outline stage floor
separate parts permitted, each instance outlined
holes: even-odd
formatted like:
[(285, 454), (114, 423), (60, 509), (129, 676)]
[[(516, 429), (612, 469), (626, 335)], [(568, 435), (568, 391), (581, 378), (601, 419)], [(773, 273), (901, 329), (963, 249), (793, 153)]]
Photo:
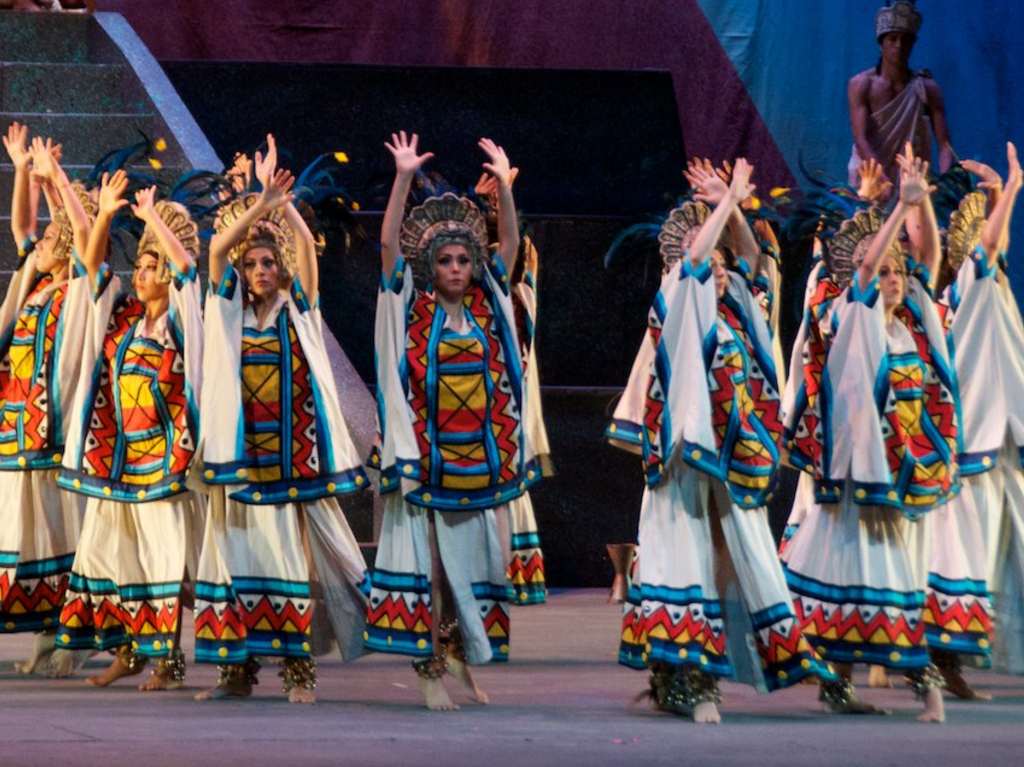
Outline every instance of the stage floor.
[[(620, 609), (606, 603), (603, 590), (573, 590), (553, 593), (547, 605), (513, 609), (511, 663), (483, 668), (476, 674), (493, 701), (489, 706), (474, 705), (455, 695), (461, 711), (438, 714), (421, 709), (408, 659), (374, 654), (346, 667), (337, 660), (320, 659), (319, 703), (314, 706), (289, 705), (282, 697), (274, 665), (265, 666), (254, 697), (245, 701), (195, 703), (191, 694), (215, 683), (215, 668), (190, 666), (184, 691), (142, 694), (134, 690), (139, 677), (123, 680), (107, 690), (95, 690), (79, 678), (56, 681), (15, 675), (11, 662), (28, 654), (30, 636), (0, 636), (0, 765), (147, 765), (413, 765), (589, 765), (617, 764), (808, 765), (983, 765), (1020, 763), (1024, 750), (1024, 679), (973, 671), (971, 679), (996, 697), (991, 703), (947, 702), (947, 723), (927, 726), (913, 720), (918, 708), (909, 690), (897, 682), (897, 690), (861, 690), (865, 699), (896, 709), (892, 717), (839, 717), (822, 714), (813, 686), (802, 685), (767, 697), (741, 685), (723, 684), (723, 725), (700, 727), (631, 702), (646, 685), (646, 676), (614, 664)], [(108, 656), (97, 656), (86, 669), (102, 668)], [(186, 653), (191, 659), (192, 641), (185, 639)]]

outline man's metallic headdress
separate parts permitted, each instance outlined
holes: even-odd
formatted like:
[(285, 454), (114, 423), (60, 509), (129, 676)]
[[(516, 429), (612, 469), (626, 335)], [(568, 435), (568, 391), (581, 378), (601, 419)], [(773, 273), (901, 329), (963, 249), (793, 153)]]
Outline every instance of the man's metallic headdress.
[[(238, 244), (232, 248), (228, 255), (230, 262), (238, 268), (246, 252), (254, 247), (263, 246), (270, 248), (276, 253), (282, 268), (292, 278), (297, 272), (297, 262), (296, 247), (292, 230), (286, 221), (284, 212), (279, 208), (269, 213), (250, 226), (245, 238)], [(238, 197), (221, 207), (214, 224), (214, 231), (219, 234), (224, 232), (250, 208), (256, 204), (259, 198), (258, 193), (249, 193)]]
[(913, 2), (906, 0), (895, 0), (895, 2), (888, 3), (877, 11), (875, 19), (875, 39), (880, 41), (885, 34), (892, 32), (906, 33), (916, 38), (922, 24), (923, 18)]
[(412, 266), (417, 280), (423, 284), (430, 282), (437, 251), (444, 244), (457, 243), (466, 246), (472, 259), (474, 277), (480, 279), (482, 266), (487, 256), (488, 237), (485, 219), (476, 205), (466, 198), (446, 193), (438, 197), (430, 197), (422, 204), (413, 208), (403, 221), (400, 236), (400, 249)]
[[(178, 203), (162, 200), (155, 204), (156, 213), (194, 260), (198, 260), (200, 247), (198, 228), (185, 207)], [(171, 278), (167, 255), (160, 243), (156, 232), (147, 224), (139, 241), (137, 251), (139, 256), (150, 252), (158, 257), (157, 280), (162, 283), (169, 283)]]

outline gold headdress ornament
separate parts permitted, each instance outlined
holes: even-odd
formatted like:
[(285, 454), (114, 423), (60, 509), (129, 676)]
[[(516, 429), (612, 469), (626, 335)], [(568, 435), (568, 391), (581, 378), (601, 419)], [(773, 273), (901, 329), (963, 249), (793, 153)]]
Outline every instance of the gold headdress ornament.
[[(881, 210), (875, 206), (858, 211), (854, 216), (843, 221), (835, 235), (827, 241), (824, 253), (824, 259), (830, 275), (840, 288), (845, 288), (850, 282), (854, 273), (862, 262), (873, 240), (884, 224), (885, 219)], [(902, 251), (898, 242), (893, 242), (889, 254), (902, 257)]]
[(957, 210), (952, 213), (947, 231), (947, 264), (954, 274), (958, 271), (965, 259), (970, 258), (975, 248), (980, 244), (982, 232), (986, 219), (986, 207), (987, 199), (984, 192), (975, 191), (966, 195), (960, 202)]
[[(57, 226), (58, 233), (51, 252), (58, 260), (65, 261), (69, 259), (74, 246), (74, 234), (70, 219), (62, 206), (52, 215), (52, 220)], [(97, 204), (91, 197), (83, 183), (75, 181), (71, 185), (71, 189), (77, 197), (90, 221), (94, 219), (98, 210)]]
[[(155, 209), (159, 217), (194, 260), (198, 260), (200, 247), (198, 228), (185, 207), (178, 203), (163, 200), (155, 203)], [(162, 283), (170, 282), (171, 276), (167, 255), (161, 246), (155, 231), (147, 224), (139, 241), (137, 251), (139, 256), (145, 253), (153, 253), (158, 257), (157, 280)]]
[(895, 0), (895, 2), (888, 3), (877, 11), (875, 19), (875, 32), (876, 40), (880, 40), (884, 35), (890, 32), (906, 33), (916, 38), (922, 24), (923, 18), (913, 2), (906, 0)]
[(472, 259), (474, 276), (479, 279), (483, 263), (486, 258), (488, 241), (486, 223), (479, 209), (468, 199), (449, 192), (437, 197), (431, 197), (411, 210), (403, 222), (400, 235), (400, 249), (412, 266), (417, 279), (428, 283), (432, 278), (432, 270), (437, 249), (444, 244), (455, 243), (464, 245), (468, 250)]
[[(270, 212), (250, 226), (244, 240), (232, 248), (228, 255), (229, 260), (237, 267), (247, 251), (256, 246), (268, 246), (275, 250), (282, 267), (289, 276), (295, 276), (297, 269), (297, 258), (293, 232), (287, 222), (283, 211), (279, 208)], [(250, 208), (256, 204), (259, 198), (258, 193), (249, 193), (235, 198), (220, 209), (214, 224), (214, 229), (217, 234), (224, 232)]]
[(688, 201), (670, 212), (658, 236), (660, 254), (663, 260), (664, 270), (669, 271), (686, 253), (692, 245), (700, 229), (710, 214), (710, 210), (705, 203), (697, 201)]

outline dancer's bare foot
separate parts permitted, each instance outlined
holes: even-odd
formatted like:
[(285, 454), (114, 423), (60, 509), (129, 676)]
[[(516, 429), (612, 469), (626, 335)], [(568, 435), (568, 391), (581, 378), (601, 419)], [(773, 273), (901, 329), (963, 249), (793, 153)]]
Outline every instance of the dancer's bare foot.
[(879, 665), (869, 665), (868, 687), (877, 689), (892, 688), (893, 684), (887, 673), (886, 667)]
[(305, 704), (312, 704), (316, 703), (316, 698), (315, 691), (301, 687), (293, 687), (288, 694), (288, 699), (290, 703)]
[(158, 670), (154, 670), (146, 681), (140, 684), (138, 688), (142, 692), (157, 691), (164, 691), (177, 690), (184, 687), (184, 681), (174, 679)]
[(252, 685), (247, 683), (226, 683), (210, 689), (199, 692), (194, 696), (194, 700), (199, 701), (219, 700), (235, 698), (245, 698), (251, 696), (252, 692)]
[(838, 681), (822, 681), (819, 698), (825, 705), (825, 710), (831, 713), (846, 715), (891, 715), (891, 710), (880, 708), (860, 700), (852, 683), (847, 679), (841, 677)]
[(14, 663), (14, 668), (16, 672), (27, 675), (42, 671), (55, 651), (53, 632), (36, 632), (34, 639), (31, 657), (23, 661)]
[(953, 668), (939, 668), (942, 674), (946, 684), (946, 690), (958, 699), (965, 700), (988, 701), (992, 700), (992, 695), (988, 693), (978, 691), (971, 687), (966, 680), (959, 669)]
[(96, 687), (104, 687), (108, 686), (118, 679), (127, 676), (134, 675), (140, 673), (145, 664), (141, 663), (137, 669), (133, 669), (118, 656), (115, 656), (114, 660), (106, 670), (100, 674), (86, 678), (87, 683)]
[(479, 687), (472, 675), (467, 664), (463, 661), (454, 657), (453, 655), (449, 655), (447, 660), (448, 670), (456, 679), (468, 689), (472, 698), (477, 702), (485, 705), (489, 703), (489, 695)]
[(944, 722), (945, 718), (944, 709), (944, 703), (941, 689), (932, 686), (927, 692), (924, 699), (925, 709), (923, 713), (917, 717), (918, 721), (925, 722), (934, 722), (939, 723)]
[(430, 710), (439, 711), (449, 711), (458, 710), (459, 706), (453, 703), (446, 690), (441, 679), (437, 678), (430, 679), (419, 677), (419, 688), (424, 698), (426, 707)]
[(693, 714), (693, 722), (700, 724), (719, 724), (721, 721), (721, 716), (715, 703), (713, 702), (701, 702), (696, 705)]

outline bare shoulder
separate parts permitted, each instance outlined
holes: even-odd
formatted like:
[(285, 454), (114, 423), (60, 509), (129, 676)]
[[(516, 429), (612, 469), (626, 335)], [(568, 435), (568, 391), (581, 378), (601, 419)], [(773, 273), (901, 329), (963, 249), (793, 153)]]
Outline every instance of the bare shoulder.
[(848, 82), (848, 93), (852, 96), (866, 97), (869, 91), (875, 75), (874, 69), (867, 69), (852, 76)]

